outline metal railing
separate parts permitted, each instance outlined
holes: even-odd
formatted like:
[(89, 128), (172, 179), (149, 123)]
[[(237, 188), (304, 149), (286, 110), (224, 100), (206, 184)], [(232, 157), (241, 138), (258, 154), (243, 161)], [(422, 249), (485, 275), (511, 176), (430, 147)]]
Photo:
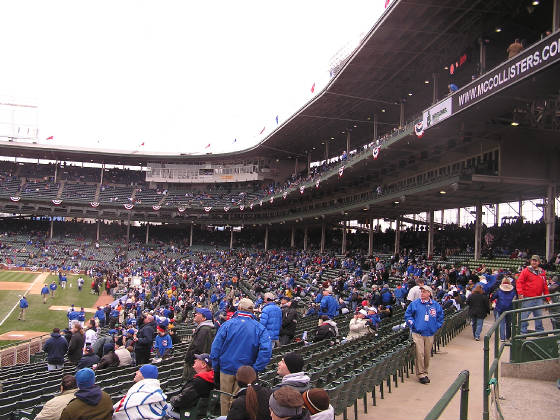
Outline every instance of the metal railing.
[[(555, 334), (560, 334), (560, 329), (555, 329), (524, 334), (520, 334), (521, 322), (528, 322), (532, 320), (557, 318), (560, 314), (556, 313), (521, 320), (521, 314), (528, 311), (556, 308), (560, 308), (560, 303), (556, 303), (520, 308), (524, 302), (532, 301), (540, 299), (560, 297), (560, 293), (555, 293), (550, 295), (521, 299), (513, 302), (515, 309), (508, 311), (502, 313), (488, 331), (484, 337), (484, 345), (483, 350), (484, 354), (483, 369), (483, 420), (489, 420), (490, 394), (494, 393), (498, 418), (503, 420), (498, 401), (499, 397), (499, 365), (500, 359), (506, 347), (519, 348), (530, 342), (526, 341), (520, 344), (518, 342), (527, 338), (536, 337), (541, 337), (550, 333)], [(505, 342), (500, 342), (499, 332), (500, 324), (509, 314), (511, 317), (511, 343)], [(490, 364), (490, 343), (493, 335), (494, 342), (494, 358)], [(510, 361), (519, 361), (512, 352), (510, 355)]]
[(424, 420), (437, 420), (441, 415), (459, 390), (461, 391), (460, 398), (459, 420), (467, 420), (468, 414), (469, 379), (470, 375), (469, 370), (462, 370), (457, 377), (455, 381), (451, 384), (447, 390), (426, 416)]
[(0, 347), (0, 367), (12, 366), (18, 364), (26, 364), (31, 363), (34, 359), (32, 356), (37, 353), (42, 352), (44, 342), (51, 337), (49, 333), (29, 339), (20, 341), (6, 345)]

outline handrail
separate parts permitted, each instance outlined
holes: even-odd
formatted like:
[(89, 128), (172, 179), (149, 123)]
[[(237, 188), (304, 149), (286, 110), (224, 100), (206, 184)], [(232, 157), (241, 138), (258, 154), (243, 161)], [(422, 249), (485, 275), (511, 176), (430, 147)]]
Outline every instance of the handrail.
[[(538, 309), (560, 308), (560, 303), (548, 304), (515, 309), (503, 312), (496, 320), (485, 335), (483, 351), (484, 352), (483, 369), (483, 420), (489, 420), (489, 399), (492, 385), (498, 388), (499, 371), (499, 362), (504, 350), (506, 346), (511, 346), (511, 344), (502, 342), (500, 345), (499, 336), (496, 332), (506, 316), (511, 315), (512, 320), (511, 333), (511, 341), (520, 340), (525, 338), (542, 336), (543, 332), (537, 332), (524, 334), (520, 334), (519, 329), (521, 324), (518, 319), (522, 312), (527, 312)], [(560, 293), (553, 294), (517, 300), (513, 302), (514, 307), (523, 303), (521, 302), (560, 296)], [(490, 364), (490, 340), (494, 334), (494, 358)], [(531, 318), (523, 321), (526, 322), (536, 319), (544, 319), (558, 316), (558, 314), (554, 313), (552, 314)], [(546, 332), (549, 333), (560, 334), (560, 329), (555, 329)], [(503, 418), (498, 409), (498, 414)]]
[(454, 381), (426, 416), (424, 420), (437, 420), (442, 414), (457, 392), (461, 389), (461, 395), (459, 419), (462, 420), (467, 420), (468, 414), (469, 379), (470, 375), (469, 370), (462, 370)]

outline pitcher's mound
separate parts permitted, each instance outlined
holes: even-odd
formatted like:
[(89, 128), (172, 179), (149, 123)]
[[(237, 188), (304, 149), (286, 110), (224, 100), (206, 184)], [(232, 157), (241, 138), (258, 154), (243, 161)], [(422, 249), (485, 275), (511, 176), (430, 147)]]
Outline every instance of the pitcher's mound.
[(24, 340), (33, 338), (48, 334), (48, 332), (28, 331), (11, 331), (0, 335), (0, 340)]

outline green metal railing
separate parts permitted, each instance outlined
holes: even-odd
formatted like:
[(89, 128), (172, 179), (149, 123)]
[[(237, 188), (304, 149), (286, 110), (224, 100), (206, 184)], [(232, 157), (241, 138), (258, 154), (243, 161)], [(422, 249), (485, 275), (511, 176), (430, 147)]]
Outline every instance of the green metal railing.
[(426, 416), (424, 420), (437, 420), (441, 415), (459, 390), (461, 391), (460, 399), (460, 405), (459, 420), (467, 420), (468, 414), (469, 379), (470, 375), (469, 370), (462, 370), (457, 377), (440, 399), (434, 406)]
[[(536, 344), (526, 340), (528, 338), (541, 337), (546, 336), (551, 333), (556, 335), (560, 334), (560, 329), (554, 329), (546, 331), (539, 331), (531, 333), (520, 334), (521, 322), (527, 322), (537, 319), (548, 319), (560, 317), (560, 313), (553, 313), (521, 321), (521, 313), (542, 309), (560, 308), (560, 303), (547, 304), (543, 305), (521, 308), (524, 302), (533, 301), (538, 299), (553, 298), (560, 297), (560, 293), (556, 293), (549, 295), (522, 299), (514, 301), (514, 309), (502, 313), (488, 331), (484, 337), (483, 386), (483, 420), (489, 420), (490, 395), (494, 390), (494, 398), (499, 399), (499, 389), (498, 385), (499, 375), (499, 361), (507, 345), (512, 347), (510, 354), (510, 362), (517, 362), (521, 361), (521, 354), (524, 347)], [(504, 342), (500, 343), (499, 330), (501, 322), (509, 315), (511, 315), (511, 343)], [(494, 358), (490, 364), (490, 343), (493, 335), (494, 343)], [(497, 409), (499, 419), (504, 420), (498, 405)], [(546, 358), (548, 354), (544, 351), (541, 351), (542, 358)]]

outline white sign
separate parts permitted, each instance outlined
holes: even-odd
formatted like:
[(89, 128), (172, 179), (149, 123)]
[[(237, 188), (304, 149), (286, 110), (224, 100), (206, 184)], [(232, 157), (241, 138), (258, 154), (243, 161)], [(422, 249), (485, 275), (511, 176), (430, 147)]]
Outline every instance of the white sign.
[(442, 121), (452, 115), (452, 99), (453, 98), (449, 97), (444, 100), (438, 103), (427, 110), (423, 112), (423, 130), (427, 130), (432, 126)]

